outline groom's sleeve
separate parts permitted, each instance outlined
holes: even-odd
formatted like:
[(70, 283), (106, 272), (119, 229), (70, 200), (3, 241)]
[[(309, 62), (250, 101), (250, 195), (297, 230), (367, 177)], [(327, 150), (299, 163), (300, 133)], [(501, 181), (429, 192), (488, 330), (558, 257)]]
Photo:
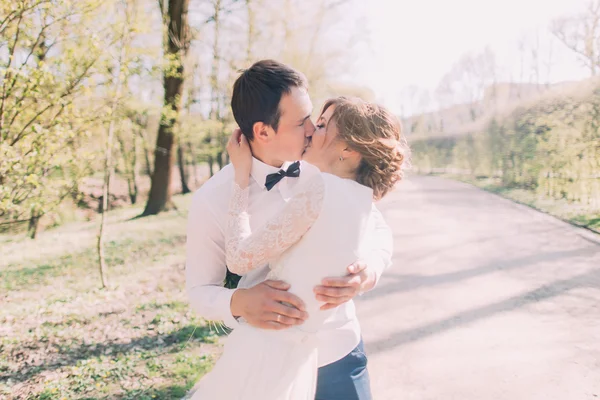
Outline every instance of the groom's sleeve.
[(194, 194), (189, 211), (188, 220), (186, 250), (186, 288), (192, 309), (207, 320), (222, 321), (230, 328), (238, 327), (238, 323), (231, 313), (230, 305), (232, 296), (235, 290), (223, 287), (226, 271), (224, 247), (224, 233), (214, 213), (207, 202), (202, 191), (198, 191)]
[(376, 276), (376, 284), (385, 270), (392, 264), (393, 244), (393, 235), (391, 230), (385, 221), (380, 211), (373, 204), (370, 219), (370, 251), (368, 251), (365, 261), (368, 268), (374, 271)]

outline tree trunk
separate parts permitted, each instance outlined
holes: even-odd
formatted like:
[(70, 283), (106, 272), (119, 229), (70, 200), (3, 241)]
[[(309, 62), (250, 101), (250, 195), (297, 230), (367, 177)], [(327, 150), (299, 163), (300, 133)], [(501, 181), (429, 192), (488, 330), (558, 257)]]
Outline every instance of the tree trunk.
[(256, 19), (255, 16), (255, 12), (253, 8), (252, 0), (246, 0), (246, 6), (248, 17), (247, 45), (246, 52), (246, 63), (249, 65), (253, 57), (253, 45), (255, 41), (255, 37), (256, 33), (255, 26)]
[(117, 138), (124, 163), (124, 170), (128, 187), (128, 193), (130, 198), (131, 204), (135, 204), (137, 200), (138, 189), (137, 184), (137, 136), (133, 135), (132, 149), (130, 157), (127, 152), (127, 148), (125, 144), (125, 141), (120, 134), (117, 134)]
[(182, 194), (191, 193), (187, 183), (188, 179), (185, 168), (185, 160), (183, 146), (181, 143), (178, 146), (177, 154), (178, 160), (178, 164), (181, 182), (182, 190)]
[(138, 192), (137, 180), (138, 176), (137, 175), (138, 166), (137, 157), (138, 148), (137, 143), (137, 137), (133, 135), (133, 150), (131, 168), (131, 186), (129, 191), (131, 203), (136, 205)]
[(131, 204), (136, 204), (137, 200), (137, 193), (138, 191), (137, 184), (134, 180), (133, 183), (133, 187), (130, 187), (129, 193)]
[(152, 171), (149, 154), (145, 149), (144, 153), (145, 153), (146, 171), (147, 174), (150, 178), (152, 175)]
[(218, 119), (220, 116), (220, 107), (219, 74), (220, 52), (219, 42), (220, 30), (221, 0), (214, 0), (214, 12), (213, 16), (214, 24), (214, 32), (213, 55), (210, 80), (211, 88), (211, 107), (209, 117), (211, 119)]
[(183, 91), (184, 75), (184, 60), (189, 44), (188, 10), (189, 0), (169, 0), (167, 13), (168, 33), (166, 38), (168, 43), (165, 50), (167, 57), (172, 58), (173, 68), (167, 67), (163, 73), (164, 91), (164, 107), (165, 111), (161, 117), (156, 145), (154, 165), (148, 202), (142, 215), (155, 215), (171, 206), (170, 182), (174, 156), (173, 152), (174, 138), (173, 130), (179, 116)]
[[(186, 147), (189, 153), (193, 177), (194, 177), (194, 188), (199, 187), (199, 182), (197, 174), (196, 159), (193, 147), (191, 141), (188, 136), (184, 145), (182, 137), (180, 140), (180, 148), (179, 150), (181, 154), (179, 156), (181, 160), (185, 160)], [(199, 72), (199, 63), (196, 63), (193, 68), (191, 75), (191, 83), (189, 86), (186, 107), (186, 116), (191, 117), (191, 108), (196, 100), (196, 86), (195, 80)], [(191, 177), (189, 171), (186, 179), (182, 181), (182, 190), (184, 194), (190, 192), (189, 185)], [(185, 171), (185, 163), (181, 162), (180, 169), (181, 175), (183, 178)]]
[[(123, 82), (122, 76), (125, 60), (127, 47), (129, 44), (129, 23), (123, 26), (123, 31), (120, 44), (121, 46), (117, 67), (114, 73), (113, 82), (115, 87), (115, 91), (109, 115), (109, 124), (106, 141), (104, 164), (104, 174), (102, 206), (101, 220), (97, 240), (97, 244), (98, 264), (102, 288), (106, 288), (108, 284), (106, 275), (107, 269), (104, 253), (104, 236), (106, 225), (106, 217), (108, 212), (109, 202), (109, 193), (111, 176), (113, 171), (112, 152), (116, 121), (115, 115), (119, 104)], [(129, 15), (127, 11), (126, 9), (126, 15)]]
[(224, 165), (223, 162), (223, 152), (219, 152), (217, 155), (217, 162), (220, 170), (222, 169)]
[(191, 142), (188, 141), (187, 146), (188, 146), (188, 150), (191, 158), (191, 163), (192, 171), (194, 178), (194, 185), (197, 189), (200, 185), (198, 174), (196, 159), (196, 156)]
[(28, 235), (31, 239), (35, 239), (37, 234), (39, 223), (40, 217), (41, 217), (37, 212), (33, 212), (30, 218), (28, 228)]
[[(114, 101), (110, 116), (111, 119), (109, 125), (105, 151), (104, 170), (104, 179), (102, 201), (101, 218), (97, 242), (97, 247), (99, 266), (99, 270), (102, 288), (107, 287), (106, 271), (107, 269), (104, 254), (104, 235), (106, 224), (106, 217), (109, 205), (109, 193), (110, 181), (112, 173), (112, 145), (114, 133), (115, 118), (114, 115), (119, 94), (118, 93)], [(117, 78), (117, 94), (120, 90), (120, 78)]]
[[(158, 135), (155, 153), (155, 159), (149, 196), (143, 215), (154, 215), (166, 209), (170, 206), (171, 195), (170, 191), (171, 175), (173, 160), (173, 146), (174, 142), (173, 127), (169, 121), (164, 121), (159, 125)], [(177, 89), (176, 85), (168, 85), (169, 91), (165, 93), (165, 97)]]
[(151, 177), (152, 175), (152, 171), (150, 157), (150, 150), (148, 144), (148, 142), (144, 136), (142, 128), (137, 131), (142, 141), (143, 150), (144, 154), (146, 171), (147, 176)]
[(208, 157), (208, 161), (209, 171), (210, 177), (214, 176), (214, 172), (213, 167), (214, 163), (214, 159), (212, 155), (209, 155)]

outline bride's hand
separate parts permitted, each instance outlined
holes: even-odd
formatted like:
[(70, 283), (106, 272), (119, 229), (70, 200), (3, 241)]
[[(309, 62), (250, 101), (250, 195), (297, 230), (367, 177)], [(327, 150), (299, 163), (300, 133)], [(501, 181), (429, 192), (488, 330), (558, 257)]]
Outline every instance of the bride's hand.
[(235, 129), (226, 147), (232, 164), (233, 164), (235, 171), (235, 182), (242, 188), (247, 187), (251, 170), (252, 160), (252, 155), (249, 144), (246, 137), (239, 128)]

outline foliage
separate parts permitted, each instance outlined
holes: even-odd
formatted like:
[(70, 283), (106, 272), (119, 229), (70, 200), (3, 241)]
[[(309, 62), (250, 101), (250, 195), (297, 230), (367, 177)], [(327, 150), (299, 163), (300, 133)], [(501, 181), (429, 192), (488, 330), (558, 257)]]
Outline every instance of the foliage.
[(90, 154), (78, 151), (81, 144), (89, 135), (89, 127), (102, 107), (84, 100), (93, 87), (93, 78), (103, 53), (103, 44), (89, 20), (100, 7), (107, 7), (94, 0), (79, 1), (57, 0), (1, 0), (1, 15), (5, 16), (0, 25), (4, 48), (0, 52), (1, 91), (0, 96), (0, 221), (11, 221), (40, 216), (49, 211), (76, 188), (78, 179), (86, 172)]
[[(30, 227), (30, 236), (34, 237), (40, 220), (42, 228), (59, 224), (65, 217), (81, 220), (100, 210), (103, 198), (99, 185), (105, 152), (108, 124), (113, 120), (115, 140), (112, 147), (114, 175), (112, 181), (120, 188), (118, 194), (112, 187), (108, 203), (109, 209), (122, 203), (145, 201), (148, 193), (147, 179), (153, 172), (157, 134), (161, 118), (172, 120), (172, 109), (164, 108), (163, 77), (179, 76), (179, 62), (166, 52), (163, 43), (166, 32), (159, 5), (167, 3), (148, 0), (0, 0), (0, 230), (18, 233)], [(190, 49), (184, 73), (186, 85), (179, 99), (182, 114), (173, 130), (180, 169), (192, 191), (208, 176), (228, 162), (224, 143), (235, 125), (229, 105), (232, 84), (241, 69), (262, 58), (274, 58), (289, 63), (307, 75), (316, 112), (325, 99), (334, 94), (374, 95), (338, 78), (349, 71), (360, 45), (362, 30), (345, 33), (338, 29), (348, 22), (344, 17), (347, 7), (358, 5), (357, 1), (317, 0), (285, 0), (278, 8), (263, 0), (190, 2)], [(125, 22), (131, 27), (122, 66), (118, 62)], [(115, 72), (120, 69), (123, 86), (115, 111)], [(126, 8), (135, 10), (127, 15)], [(175, 184), (170, 190), (183, 186)]]
[(501, 178), (504, 187), (529, 189), (549, 198), (568, 200), (596, 206), (600, 205), (600, 89), (594, 81), (590, 81), (594, 89), (569, 93), (560, 92), (533, 104), (519, 107), (507, 116), (491, 120), (484, 131), (460, 136), (432, 139), (415, 140), (412, 144), (415, 162), (421, 171), (434, 171), (457, 172), (465, 175)]

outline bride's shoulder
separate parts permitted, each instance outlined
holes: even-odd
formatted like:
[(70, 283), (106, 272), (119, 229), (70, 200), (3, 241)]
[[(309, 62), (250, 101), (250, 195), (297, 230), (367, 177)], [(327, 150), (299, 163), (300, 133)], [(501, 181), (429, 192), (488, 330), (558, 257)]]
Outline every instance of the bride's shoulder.
[(315, 166), (305, 161), (301, 161), (301, 176), (307, 184), (314, 184), (318, 183), (325, 184), (338, 184), (342, 183), (343, 179), (331, 174), (322, 172)]
[(301, 177), (307, 186), (327, 188), (329, 192), (334, 192), (340, 194), (344, 194), (350, 192), (359, 192), (363, 193), (367, 196), (372, 196), (372, 189), (360, 184), (352, 179), (341, 178), (333, 174), (322, 172), (315, 166), (304, 161), (301, 161)]
[(352, 179), (338, 177), (338, 176), (328, 173), (321, 173), (325, 186), (329, 188), (335, 188), (341, 191), (345, 192), (349, 191), (356, 192), (362, 192), (368, 195), (370, 192), (372, 195), (372, 189), (361, 184)]
[(320, 174), (320, 170), (315, 166), (301, 159), (300, 163), (301, 177), (305, 179), (309, 179), (315, 177), (313, 176), (318, 175)]

